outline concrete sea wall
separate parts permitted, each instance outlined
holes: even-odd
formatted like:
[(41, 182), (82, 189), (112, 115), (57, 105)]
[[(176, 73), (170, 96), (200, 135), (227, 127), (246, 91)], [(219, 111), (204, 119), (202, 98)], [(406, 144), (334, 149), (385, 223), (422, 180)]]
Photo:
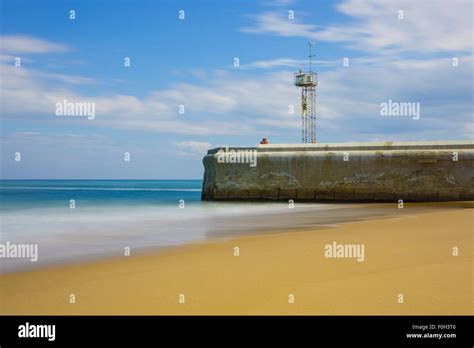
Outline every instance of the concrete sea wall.
[(474, 150), (474, 141), (438, 141), (436, 142), (390, 142), (319, 144), (292, 144), (260, 145), (256, 147), (243, 147), (217, 148), (209, 150), (203, 161), (205, 169), (202, 194), (202, 200), (287, 200), (291, 199), (309, 201), (396, 201), (400, 199), (407, 201), (435, 201), (474, 200), (474, 176), (473, 172)]

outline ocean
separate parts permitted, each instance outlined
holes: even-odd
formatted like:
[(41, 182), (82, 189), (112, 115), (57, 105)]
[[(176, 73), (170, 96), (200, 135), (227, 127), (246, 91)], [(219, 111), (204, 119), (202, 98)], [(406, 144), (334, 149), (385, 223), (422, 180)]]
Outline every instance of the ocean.
[[(108, 256), (113, 257), (123, 257), (126, 248), (130, 248), (130, 255), (146, 250), (206, 240), (210, 238), (232, 236), (305, 226), (309, 224), (307, 220), (290, 218), (296, 210), (290, 208), (288, 203), (266, 203), (204, 202), (200, 200), (202, 180), (1, 180), (0, 185), (0, 243), (33, 244), (38, 246), (39, 260), (32, 263), (30, 259), (5, 258), (0, 260), (1, 272), (38, 267), (77, 260), (89, 260)], [(334, 209), (335, 205), (311, 204), (297, 204), (298, 211)]]

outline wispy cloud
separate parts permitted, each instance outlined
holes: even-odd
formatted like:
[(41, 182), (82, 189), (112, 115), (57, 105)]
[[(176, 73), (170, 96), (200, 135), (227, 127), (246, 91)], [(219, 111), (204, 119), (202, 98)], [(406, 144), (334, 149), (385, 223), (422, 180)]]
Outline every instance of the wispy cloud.
[(291, 67), (295, 69), (300, 65), (306, 63), (302, 60), (299, 60), (287, 58), (277, 58), (279, 59), (264, 60), (256, 61), (245, 64), (242, 65), (242, 68), (252, 68), (267, 69), (271, 69), (277, 67)]
[[(293, 85), (293, 71), (300, 61), (290, 58), (275, 58), (251, 62), (233, 70), (199, 70), (198, 75), (207, 77), (195, 83), (177, 83), (139, 95), (109, 93), (85, 94), (78, 91), (77, 86), (97, 82), (93, 78), (34, 70), (23, 66), (19, 69), (11, 64), (0, 63), (2, 118), (10, 120), (40, 120), (47, 125), (54, 122), (65, 122), (69, 125), (140, 130), (163, 133), (206, 136), (215, 135), (237, 135), (256, 136), (296, 132), (300, 129), (299, 112), (299, 91)], [(464, 137), (472, 112), (469, 93), (472, 89), (472, 72), (473, 60), (471, 55), (459, 55), (459, 67), (452, 67), (451, 58), (405, 58), (373, 55), (367, 57), (351, 58), (349, 67), (342, 67), (341, 62), (329, 61), (317, 61), (316, 65), (331, 67), (319, 77), (317, 108), (318, 124), (329, 135), (340, 136), (342, 129), (346, 135), (379, 137), (396, 132), (407, 125), (392, 123), (385, 125), (378, 115), (378, 108), (381, 102), (391, 99), (400, 99), (410, 101), (423, 101), (422, 123), (426, 134), (438, 127), (445, 130), (458, 128), (455, 134)], [(64, 100), (75, 102), (96, 102), (96, 117), (93, 121), (64, 118), (60, 121), (54, 116), (55, 104)], [(245, 73), (245, 68), (262, 70), (258, 75)], [(409, 125), (414, 137), (421, 127)], [(357, 9), (363, 14), (369, 10)], [(38, 42), (47, 42), (41, 39), (33, 39)], [(441, 85), (450, 87), (441, 90)], [(179, 112), (182, 105), (184, 113)]]
[[(262, 60), (250, 62), (245, 64), (241, 64), (240, 68), (245, 69), (261, 69), (288, 68), (292, 68), (289, 70), (295, 71), (301, 66), (307, 64), (308, 60), (302, 60), (287, 58), (278, 58), (276, 59)], [(341, 65), (341, 61), (327, 60), (313, 60), (313, 65), (320, 67), (333, 67), (339, 65)]]
[[(3, 83), (1, 92), (4, 111), (1, 117), (17, 119), (21, 118), (55, 122), (54, 105), (62, 100), (96, 102), (96, 118), (92, 121), (72, 119), (67, 121), (69, 125), (79, 124), (91, 127), (98, 127), (142, 130), (162, 133), (206, 136), (213, 135), (239, 135), (256, 136), (293, 132), (297, 134), (300, 127), (299, 112), (299, 92), (292, 84), (292, 71), (274, 71), (262, 73), (257, 77), (232, 71), (220, 72), (211, 76), (205, 84), (177, 84), (164, 89), (152, 91), (142, 97), (127, 95), (87, 96), (75, 92), (73, 87), (60, 89), (50, 87), (44, 80), (33, 77), (26, 68), (18, 69), (12, 68), (2, 72)], [(469, 137), (466, 126), (471, 122), (472, 108), (470, 97), (473, 61), (472, 56), (459, 56), (459, 67), (453, 67), (451, 58), (382, 60), (376, 64), (368, 60), (351, 60), (349, 67), (340, 66), (320, 75), (317, 104), (318, 126), (326, 136), (340, 137), (345, 134), (355, 140), (387, 136), (404, 131), (406, 137), (418, 138), (421, 129), (427, 138), (435, 135), (441, 138), (454, 137)], [(389, 99), (405, 101), (422, 102), (422, 119), (416, 124), (407, 120), (387, 120), (380, 117), (379, 104)], [(185, 106), (185, 114), (180, 114), (178, 110), (181, 104)], [(293, 114), (289, 113), (290, 105), (295, 109)], [(440, 85), (450, 86), (441, 90)]]
[[(137, 129), (175, 134), (198, 134), (203, 135), (218, 134), (223, 135), (252, 134), (256, 133), (255, 127), (245, 120), (261, 112), (271, 112), (277, 115), (287, 112), (288, 104), (281, 102), (290, 98), (291, 93), (285, 93), (292, 89), (290, 84), (286, 84), (283, 80), (278, 83), (272, 82), (276, 91), (282, 94), (281, 98), (261, 100), (269, 77), (258, 81), (248, 78), (236, 80), (234, 75), (224, 72), (216, 72), (207, 84), (178, 83), (165, 89), (155, 90), (141, 97), (121, 94), (87, 96), (75, 91), (74, 85), (80, 83), (94, 83), (92, 79), (59, 74), (43, 73), (25, 67), (17, 68), (11, 65), (0, 64), (0, 74), (3, 82), (0, 86), (1, 98), (4, 119), (33, 119), (48, 122), (56, 121), (54, 114), (55, 104), (66, 99), (72, 102), (95, 102), (97, 118), (93, 122), (85, 125), (129, 129)], [(70, 83), (59, 87), (57, 80)], [(85, 121), (71, 118), (71, 124)], [(228, 82), (229, 77), (236, 82), (230, 86)], [(55, 78), (56, 83), (49, 83)], [(181, 106), (183, 113), (179, 113)]]
[(37, 54), (67, 52), (72, 49), (66, 44), (53, 42), (46, 40), (24, 35), (8, 35), (6, 36), (0, 36), (0, 52), (9, 54), (13, 54), (17, 55), (26, 53)]
[(177, 149), (178, 149), (177, 154), (184, 156), (200, 157), (201, 158), (208, 152), (206, 151), (212, 147), (211, 143), (198, 141), (194, 141), (190, 140), (192, 141), (188, 141), (176, 142), (174, 144)]
[(309, 15), (296, 11), (294, 19), (289, 19), (287, 13), (283, 11), (277, 11), (265, 12), (254, 16), (254, 21), (252, 25), (241, 28), (242, 32), (275, 35), (286, 37), (303, 37), (310, 40), (344, 43), (353, 48), (367, 50), (379, 53), (381, 49), (391, 53), (398, 52), (470, 52), (472, 48), (472, 21), (473, 3), (469, 0), (455, 0), (448, 2), (443, 0), (423, 1), (400, 0), (383, 2), (374, 0), (347, 0), (335, 6), (339, 12), (352, 18), (351, 24), (334, 23), (323, 27), (315, 23), (306, 23), (300, 19)]

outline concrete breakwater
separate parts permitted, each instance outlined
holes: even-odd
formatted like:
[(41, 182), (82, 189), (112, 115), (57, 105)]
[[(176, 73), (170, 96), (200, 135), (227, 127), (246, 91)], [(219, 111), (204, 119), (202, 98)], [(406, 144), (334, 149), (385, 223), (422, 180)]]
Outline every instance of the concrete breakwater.
[(202, 195), (202, 200), (287, 200), (292, 199), (302, 201), (376, 201), (441, 201), (474, 200), (474, 175), (473, 171), (474, 149), (474, 141), (425, 141), (421, 142), (384, 142), (317, 144), (288, 144), (260, 145), (256, 147), (222, 147), (209, 150), (203, 161), (205, 168)]

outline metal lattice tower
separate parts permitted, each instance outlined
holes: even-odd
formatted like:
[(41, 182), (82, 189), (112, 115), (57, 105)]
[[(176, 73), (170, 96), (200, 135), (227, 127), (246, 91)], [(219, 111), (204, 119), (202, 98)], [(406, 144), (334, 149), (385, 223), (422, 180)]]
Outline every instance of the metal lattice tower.
[(295, 86), (302, 88), (301, 101), (302, 131), (302, 143), (316, 143), (316, 97), (317, 75), (316, 73), (312, 72), (312, 44), (308, 42), (310, 53), (309, 58), (310, 68), (309, 72), (304, 72), (302, 68), (295, 74), (295, 80), (294, 82)]

